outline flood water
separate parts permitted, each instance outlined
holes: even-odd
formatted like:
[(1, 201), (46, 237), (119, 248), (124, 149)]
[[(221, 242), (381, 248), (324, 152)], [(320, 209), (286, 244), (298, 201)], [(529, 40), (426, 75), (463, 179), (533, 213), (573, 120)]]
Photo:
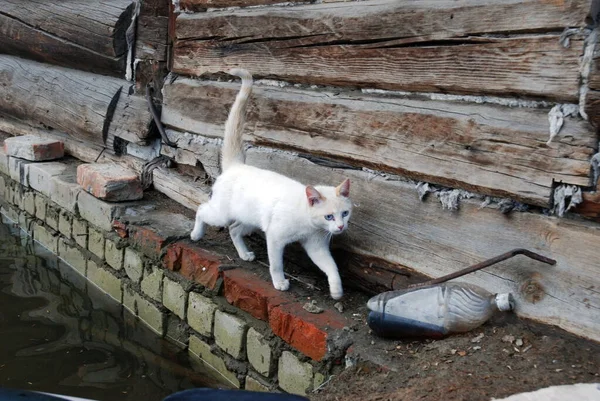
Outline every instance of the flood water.
[(133, 317), (117, 303), (90, 283), (76, 271), (22, 234), (16, 226), (3, 217), (0, 223), (0, 387), (41, 391), (104, 401), (115, 400), (130, 400), (157, 401), (177, 391), (194, 387), (222, 387), (215, 376), (187, 357), (187, 352), (169, 341), (161, 339)]

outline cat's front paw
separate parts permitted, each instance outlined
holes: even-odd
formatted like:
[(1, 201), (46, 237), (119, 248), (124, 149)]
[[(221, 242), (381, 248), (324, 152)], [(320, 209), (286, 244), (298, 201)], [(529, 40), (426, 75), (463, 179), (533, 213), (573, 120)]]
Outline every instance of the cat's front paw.
[(204, 233), (203, 234), (202, 230), (193, 230), (190, 235), (191, 240), (193, 241), (197, 241), (201, 239), (202, 238)]
[(343, 296), (343, 290), (342, 288), (336, 289), (331, 288), (330, 290), (330, 294), (331, 296), (334, 300), (338, 300), (342, 298)]
[(284, 280), (278, 281), (274, 281), (273, 284), (276, 289), (282, 291), (287, 291), (289, 288), (289, 280), (285, 279)]
[(255, 256), (254, 252), (246, 252), (245, 254), (241, 254), (239, 255), (242, 260), (247, 261), (251, 261), (255, 260)]

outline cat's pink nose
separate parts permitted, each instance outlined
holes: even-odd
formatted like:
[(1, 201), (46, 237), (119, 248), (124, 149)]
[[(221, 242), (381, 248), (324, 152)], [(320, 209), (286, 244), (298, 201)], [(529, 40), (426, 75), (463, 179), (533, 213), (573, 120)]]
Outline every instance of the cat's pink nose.
[(344, 226), (345, 225), (342, 225), (337, 227), (339, 231), (343, 230)]

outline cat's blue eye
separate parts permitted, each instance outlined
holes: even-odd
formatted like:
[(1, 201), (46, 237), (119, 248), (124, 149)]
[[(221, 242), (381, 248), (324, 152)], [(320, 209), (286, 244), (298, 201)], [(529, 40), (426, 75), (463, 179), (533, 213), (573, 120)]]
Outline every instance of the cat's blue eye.
[(343, 211), (342, 213), (342, 217), (347, 217), (349, 215), (349, 211)]
[(332, 214), (327, 214), (329, 215), (325, 215), (325, 219), (328, 221), (330, 221), (334, 219), (334, 215)]

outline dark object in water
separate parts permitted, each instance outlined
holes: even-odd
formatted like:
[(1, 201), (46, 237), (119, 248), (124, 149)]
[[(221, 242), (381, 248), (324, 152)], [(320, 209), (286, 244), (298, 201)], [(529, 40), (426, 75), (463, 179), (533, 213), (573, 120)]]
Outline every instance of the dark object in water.
[(443, 284), (411, 289), (385, 292), (370, 299), (366, 305), (371, 311), (368, 316), (369, 327), (379, 336), (392, 338), (413, 337), (443, 337), (449, 334), (469, 331), (479, 326), (489, 319), (496, 310), (507, 311), (512, 310), (514, 306), (512, 296), (508, 294), (492, 294), (480, 287), (464, 283), (443, 283)]
[(164, 401), (309, 401), (307, 398), (295, 395), (276, 393), (255, 392), (239, 390), (223, 390), (207, 388), (197, 388), (178, 392), (165, 398)]
[[(163, 401), (309, 401), (308, 398), (295, 395), (276, 393), (255, 392), (240, 390), (226, 390), (206, 388), (196, 388), (175, 393), (165, 398)], [(94, 401), (81, 398), (35, 392), (23, 390), (4, 389), (0, 388), (0, 401)]]

